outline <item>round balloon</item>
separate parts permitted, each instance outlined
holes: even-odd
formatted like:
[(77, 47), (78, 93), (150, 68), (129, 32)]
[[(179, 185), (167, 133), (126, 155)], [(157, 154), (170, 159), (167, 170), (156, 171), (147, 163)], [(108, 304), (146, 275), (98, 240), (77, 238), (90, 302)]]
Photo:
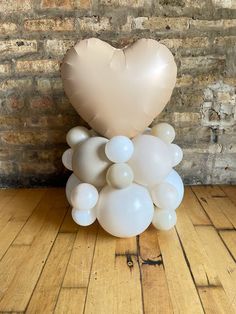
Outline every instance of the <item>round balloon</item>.
[(126, 187), (130, 185), (133, 181), (133, 172), (131, 168), (128, 164), (124, 163), (119, 163), (111, 165), (107, 172), (106, 179), (107, 179), (107, 183), (115, 188), (121, 189)]
[(105, 147), (105, 151), (107, 158), (111, 161), (115, 163), (123, 163), (128, 161), (132, 155), (133, 153), (133, 144), (131, 140), (128, 137), (124, 136), (116, 136), (109, 140)]
[(87, 183), (82, 183), (74, 187), (71, 193), (71, 202), (73, 207), (80, 210), (89, 210), (93, 208), (96, 204), (98, 200), (98, 192), (96, 188), (92, 185)]
[(156, 229), (165, 231), (169, 230), (175, 226), (177, 221), (176, 211), (172, 210), (168, 210), (157, 208), (155, 208), (154, 214), (153, 218), (152, 223)]
[(71, 202), (71, 193), (74, 188), (82, 182), (73, 174), (75, 173), (72, 173), (68, 179), (66, 185), (66, 195), (67, 199), (70, 204), (71, 205), (72, 205)]
[(77, 145), (90, 137), (90, 134), (88, 129), (84, 127), (80, 126), (78, 126), (73, 128), (67, 133), (67, 134), (66, 138), (67, 142), (70, 147), (73, 147)]
[(169, 146), (170, 154), (172, 158), (172, 167), (174, 167), (180, 163), (183, 157), (183, 152), (182, 150), (178, 145), (174, 144), (170, 144)]
[(170, 124), (166, 123), (160, 123), (151, 128), (151, 134), (158, 137), (162, 140), (167, 143), (171, 143), (174, 140), (175, 136), (175, 131), (173, 127)]
[(169, 210), (173, 210), (177, 208), (178, 206), (178, 192), (176, 188), (172, 185), (171, 184), (166, 182), (163, 182), (159, 184), (152, 187), (151, 191), (152, 199), (155, 205), (160, 208)]
[(183, 182), (180, 176), (177, 172), (176, 170), (172, 169), (170, 173), (168, 175), (163, 181), (169, 183), (175, 187), (178, 193), (178, 198), (177, 207), (181, 204), (184, 194), (184, 187)]
[(77, 146), (74, 150), (72, 161), (72, 167), (75, 174), (82, 182), (90, 183), (96, 187), (103, 187), (106, 183), (106, 173), (111, 163), (108, 159), (105, 154), (105, 146), (108, 140), (102, 137), (91, 137)]
[(171, 163), (172, 161), (168, 147), (168, 145), (158, 138), (154, 136), (150, 135), (140, 135), (133, 139), (134, 148), (134, 152), (131, 158), (128, 162), (133, 170), (134, 174), (134, 181), (140, 184), (152, 187), (152, 186), (157, 184), (161, 182), (168, 174), (171, 170)]
[(72, 217), (73, 219), (78, 225), (85, 226), (91, 225), (96, 219), (96, 214), (94, 209), (90, 210), (79, 210), (75, 208), (73, 208), (72, 211)]
[(131, 184), (130, 186), (124, 189), (115, 189), (110, 186), (105, 186), (100, 193), (99, 200), (96, 208), (97, 214), (97, 218), (102, 227), (109, 233), (118, 237), (130, 237), (135, 236), (143, 232), (148, 227), (152, 220), (154, 209), (152, 201), (149, 193), (145, 187), (135, 184)]
[(66, 169), (67, 168), (68, 170), (72, 170), (72, 159), (73, 151), (72, 149), (68, 149), (63, 153), (62, 158), (62, 162)]

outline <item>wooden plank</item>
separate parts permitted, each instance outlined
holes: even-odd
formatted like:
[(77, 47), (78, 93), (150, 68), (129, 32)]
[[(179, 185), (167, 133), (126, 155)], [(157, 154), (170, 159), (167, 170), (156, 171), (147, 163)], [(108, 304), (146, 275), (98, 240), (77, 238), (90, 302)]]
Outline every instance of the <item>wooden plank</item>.
[(71, 252), (73, 244), (75, 238), (75, 234), (69, 233), (65, 233), (63, 234), (59, 234), (54, 244), (42, 273), (34, 291), (27, 309), (26, 313), (53, 313), (57, 300), (64, 276)]
[[(82, 314), (83, 312), (86, 295), (86, 288), (62, 288), (59, 296), (55, 311), (54, 313), (57, 314)], [(94, 312), (97, 313), (99, 312)]]
[(16, 189), (0, 189), (0, 211), (4, 209), (5, 209), (6, 204), (16, 195), (17, 191)]
[(179, 211), (184, 211), (188, 216), (194, 225), (211, 225), (212, 223), (206, 214), (206, 213), (203, 208), (200, 204), (197, 198), (190, 187), (185, 187), (184, 199), (183, 200), (180, 206), (177, 210), (177, 213), (181, 212)]
[(176, 233), (175, 228), (166, 232), (158, 232), (158, 238), (164, 264), (165, 271), (172, 304), (174, 313), (191, 313), (195, 314), (199, 313), (203, 313), (203, 311), (199, 297), (195, 286), (191, 276), (190, 271), (186, 263), (181, 246)]
[(223, 198), (219, 198), (217, 201), (217, 205), (218, 207), (224, 214), (232, 224), (234, 227), (235, 229), (236, 227), (236, 205), (227, 197)]
[(195, 227), (201, 239), (203, 245), (209, 257), (211, 262), (216, 270), (223, 287), (229, 299), (230, 304), (232, 304), (235, 312), (236, 310), (236, 266), (234, 261), (224, 245), (221, 239), (213, 227), (199, 227)]
[(116, 241), (116, 255), (137, 255), (138, 253), (137, 246), (137, 242), (136, 237), (132, 237), (130, 238), (117, 238)]
[(52, 207), (53, 203), (56, 207), (60, 206), (60, 202), (63, 197), (64, 196), (62, 196), (58, 198), (58, 193), (63, 193), (63, 189), (54, 188), (56, 189), (50, 189), (46, 190), (46, 191), (40, 202), (22, 229), (19, 233), (13, 244), (20, 245), (30, 245), (34, 240), (40, 230), (45, 223), (47, 219), (48, 212), (52, 209)]
[[(226, 216), (224, 212), (222, 212), (222, 208), (219, 205), (219, 201), (222, 198), (212, 197), (212, 189), (210, 189), (210, 193), (208, 188), (203, 186), (193, 186), (192, 188), (194, 192), (198, 198), (201, 204), (207, 213), (215, 227), (221, 229), (233, 229), (233, 226), (229, 219)], [(222, 202), (225, 202), (226, 198), (225, 196), (222, 200)]]
[(228, 231), (220, 231), (219, 233), (225, 244), (230, 252), (236, 261), (236, 230), (230, 231), (226, 230)]
[(45, 191), (41, 190), (20, 190), (12, 199), (11, 201), (7, 203), (3, 211), (1, 212), (0, 217), (0, 259), (1, 259), (23, 226), (38, 204), (42, 197)]
[[(80, 227), (77, 234), (73, 247), (72, 252), (67, 269), (64, 279), (63, 283), (63, 287), (75, 288), (82, 287), (87, 287), (89, 279), (93, 257), (95, 244), (96, 242), (98, 224), (94, 224), (88, 227)], [(71, 290), (73, 294), (72, 289), (66, 292), (68, 294)]]
[(103, 230), (99, 229), (90, 278), (85, 307), (85, 313), (95, 313), (99, 314), (108, 313), (138, 314), (143, 312), (142, 303), (142, 298), (140, 277), (139, 266), (137, 257), (132, 255), (116, 255), (116, 238), (109, 235)]
[(236, 205), (236, 186), (234, 185), (224, 185), (220, 187), (222, 188), (222, 189), (226, 195), (230, 198), (232, 202)]
[(26, 253), (30, 248), (29, 246), (11, 246), (4, 256), (0, 262), (0, 299), (2, 298), (4, 294), (7, 290), (11, 282), (18, 271), (19, 268), (21, 264), (24, 260)]
[(201, 300), (204, 307), (204, 310), (206, 314), (234, 314), (235, 312), (230, 303), (227, 296), (226, 295), (224, 289), (221, 287), (203, 287), (205, 288), (200, 288), (198, 289)]
[(173, 310), (164, 269), (160, 250), (158, 242), (157, 231), (152, 225), (144, 233), (139, 236), (140, 263), (142, 278), (142, 282), (144, 305), (144, 313), (148, 314), (159, 313), (173, 313)]
[(4, 295), (0, 301), (0, 311), (25, 311), (27, 305), (29, 301), (30, 297), (39, 277), (48, 255), (55, 239), (61, 223), (66, 212), (67, 203), (64, 196), (58, 193), (57, 199), (51, 198), (51, 209), (48, 214), (44, 224), (41, 228), (34, 240), (29, 251), (27, 251), (25, 257), (12, 281)]
[(181, 206), (180, 210), (178, 212), (178, 218), (176, 227), (179, 237), (188, 260), (195, 283), (195, 285), (200, 286), (206, 286), (211, 285), (216, 286), (221, 285), (217, 274), (214, 268), (210, 262), (207, 253), (203, 247), (200, 239), (192, 223), (187, 215), (183, 209), (189, 205), (184, 202)]

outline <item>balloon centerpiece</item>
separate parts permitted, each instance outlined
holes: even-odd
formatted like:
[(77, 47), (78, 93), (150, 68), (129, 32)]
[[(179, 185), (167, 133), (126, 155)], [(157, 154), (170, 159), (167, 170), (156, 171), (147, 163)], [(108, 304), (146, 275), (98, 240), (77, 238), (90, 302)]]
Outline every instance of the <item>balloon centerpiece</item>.
[(63, 153), (62, 160), (65, 167), (73, 172), (66, 183), (66, 196), (72, 207), (72, 216), (75, 222), (82, 226), (90, 225), (97, 219), (102, 227), (111, 234), (118, 237), (130, 237), (140, 234), (152, 223), (157, 229), (168, 230), (176, 224), (176, 214), (175, 210), (181, 203), (184, 192), (183, 182), (178, 174), (173, 168), (182, 160), (183, 154), (181, 148), (177, 145), (172, 143), (175, 137), (175, 129), (167, 123), (160, 123), (151, 128), (147, 128), (152, 121), (164, 108), (170, 97), (176, 81), (176, 65), (173, 57), (168, 48), (154, 40), (148, 39), (141, 39), (132, 45), (121, 49), (116, 49), (98, 39), (92, 38), (81, 41), (68, 51), (63, 61), (61, 71), (65, 91), (75, 109), (86, 122), (91, 126), (93, 130), (78, 126), (71, 129), (67, 135), (67, 142), (70, 147)]

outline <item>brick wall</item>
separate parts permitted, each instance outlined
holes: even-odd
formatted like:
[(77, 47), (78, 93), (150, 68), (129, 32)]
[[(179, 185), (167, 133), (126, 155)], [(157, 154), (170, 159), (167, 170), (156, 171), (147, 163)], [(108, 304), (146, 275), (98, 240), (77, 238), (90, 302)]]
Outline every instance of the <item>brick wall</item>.
[(178, 169), (183, 176), (186, 183), (236, 183), (236, 131), (235, 121), (236, 109), (235, 100), (236, 46), (236, 0), (78, 0), (0, 0), (0, 181), (2, 186), (14, 185), (40, 185), (63, 184), (68, 174), (61, 164), (61, 155), (66, 146), (65, 141), (66, 132), (73, 126), (84, 123), (75, 112), (63, 92), (59, 70), (60, 63), (64, 54), (77, 40), (94, 36), (107, 41), (117, 47), (121, 47), (143, 37), (156, 39), (168, 46), (174, 54), (178, 67), (178, 81), (171, 100), (159, 120), (167, 121), (173, 124), (177, 132), (176, 142), (184, 148), (184, 160)]

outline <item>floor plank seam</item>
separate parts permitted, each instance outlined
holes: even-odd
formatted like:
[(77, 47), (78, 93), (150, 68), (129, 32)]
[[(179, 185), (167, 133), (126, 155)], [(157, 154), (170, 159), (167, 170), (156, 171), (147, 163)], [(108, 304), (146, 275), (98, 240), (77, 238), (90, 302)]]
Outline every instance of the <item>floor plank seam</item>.
[(174, 227), (176, 231), (177, 236), (179, 240), (180, 245), (182, 249), (183, 254), (186, 264), (188, 268), (194, 285), (202, 308), (202, 309), (205, 314), (205, 311), (204, 306), (202, 301), (196, 284), (191, 268), (189, 260), (188, 260), (186, 252), (185, 253), (184, 247), (179, 234), (176, 227)]
[(142, 310), (143, 314), (145, 314), (144, 296), (143, 288), (143, 284), (142, 271), (140, 263), (140, 259), (143, 259), (141, 258), (140, 249), (140, 236), (138, 236), (140, 235), (136, 236), (136, 240), (137, 254), (137, 261), (139, 270), (140, 286), (141, 294), (142, 306)]
[[(236, 259), (235, 258), (228, 247), (223, 238), (218, 230), (217, 229), (217, 234), (218, 234), (224, 246), (228, 252), (235, 263), (236, 263)], [(228, 230), (223, 230), (225, 233), (225, 231), (228, 232), (229, 230), (227, 229)], [(230, 229), (231, 232), (233, 230), (231, 229)]]
[(99, 229), (99, 227), (97, 227), (96, 237), (95, 240), (94, 247), (93, 251), (91, 264), (90, 269), (89, 275), (87, 288), (84, 302), (83, 314), (85, 314), (87, 299), (88, 293), (91, 277), (91, 275), (93, 264), (95, 253), (95, 252), (97, 241)]

